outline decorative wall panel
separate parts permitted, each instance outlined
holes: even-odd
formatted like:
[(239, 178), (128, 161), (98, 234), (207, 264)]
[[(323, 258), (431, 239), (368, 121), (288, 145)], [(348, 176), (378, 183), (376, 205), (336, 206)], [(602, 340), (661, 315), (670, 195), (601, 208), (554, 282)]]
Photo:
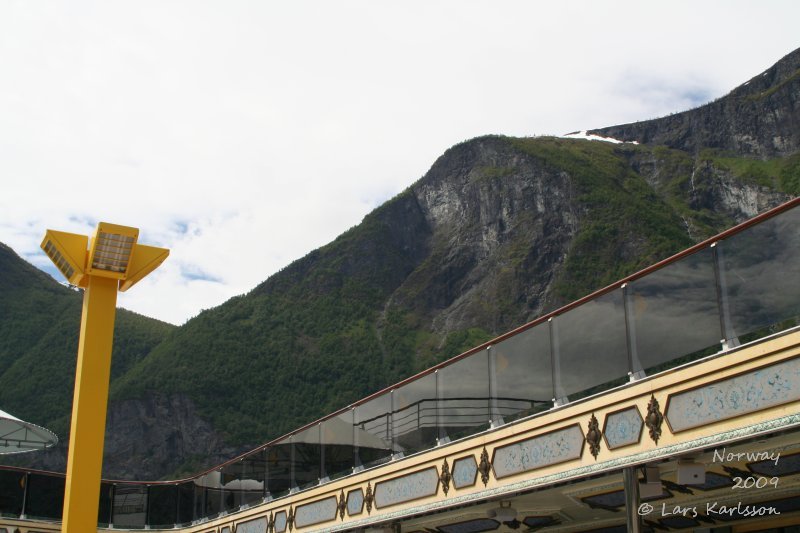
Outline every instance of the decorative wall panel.
[(305, 527), (323, 522), (334, 520), (336, 518), (337, 504), (337, 498), (334, 496), (328, 498), (297, 507), (295, 517), (295, 523), (297, 527)]
[(628, 445), (637, 443), (640, 441), (643, 425), (643, 420), (637, 408), (633, 405), (632, 407), (612, 413), (606, 416), (603, 432), (608, 448), (613, 449)]
[(364, 495), (362, 489), (356, 489), (348, 492), (347, 499), (347, 512), (349, 516), (360, 514), (363, 510), (364, 499)]
[(264, 533), (267, 529), (267, 517), (261, 517), (259, 518), (237, 524), (236, 529), (236, 533)]
[(513, 444), (496, 448), (492, 462), (496, 479), (580, 458), (583, 450), (584, 436), (578, 424), (571, 426)]
[(475, 484), (477, 479), (477, 462), (473, 454), (465, 458), (457, 459), (454, 463), (453, 472), (452, 476), (454, 487), (458, 489), (471, 486)]
[(282, 533), (286, 531), (287, 521), (287, 515), (285, 511), (281, 511), (275, 514), (275, 533)]
[(678, 432), (754, 412), (790, 402), (800, 400), (800, 358), (796, 358), (684, 392), (670, 395), (666, 412), (666, 418), (672, 431)]
[(403, 503), (436, 494), (439, 481), (438, 471), (434, 466), (414, 473), (376, 484), (375, 493), (375, 508), (382, 508)]

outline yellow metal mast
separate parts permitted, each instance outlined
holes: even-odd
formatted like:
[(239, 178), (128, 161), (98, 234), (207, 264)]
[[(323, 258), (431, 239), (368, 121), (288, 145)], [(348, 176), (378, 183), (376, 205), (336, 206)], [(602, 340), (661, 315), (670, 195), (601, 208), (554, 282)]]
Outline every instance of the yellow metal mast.
[(100, 222), (91, 240), (88, 236), (47, 230), (41, 247), (69, 282), (85, 289), (77, 360), (63, 512), (63, 533), (86, 533), (97, 530), (97, 525), (107, 407), (117, 292), (127, 290), (162, 263), (170, 253), (166, 249), (137, 244), (139, 229)]

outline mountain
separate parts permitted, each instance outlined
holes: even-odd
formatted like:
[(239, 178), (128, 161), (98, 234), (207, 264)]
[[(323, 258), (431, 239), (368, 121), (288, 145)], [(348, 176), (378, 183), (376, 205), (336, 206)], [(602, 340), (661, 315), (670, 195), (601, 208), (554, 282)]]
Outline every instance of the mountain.
[[(520, 138), (487, 135), (448, 149), (423, 177), (332, 242), (298, 260), (250, 291), (200, 315), (163, 336), (143, 356), (134, 358), (113, 378), (107, 435), (105, 476), (150, 479), (195, 471), (286, 432), (571, 301), (800, 194), (800, 158), (797, 104), (800, 100), (800, 52), (794, 52), (763, 74), (707, 106), (656, 120), (595, 130), (594, 134), (631, 141), (619, 143), (548, 137)], [(68, 402), (28, 412), (32, 421), (45, 424), (68, 412)], [(50, 322), (39, 315), (45, 299), (22, 314), (33, 343), (37, 324)], [(29, 393), (3, 392), (0, 405), (14, 413)], [(57, 451), (30, 459), (57, 468), (62, 460)], [(51, 358), (74, 357), (74, 349), (58, 352), (39, 355)], [(14, 386), (0, 366), (2, 389)], [(31, 351), (21, 339), (18, 352)], [(30, 366), (31, 379), (40, 369)]]
[(800, 142), (800, 88), (800, 48), (786, 56), (773, 66), (732, 91), (726, 96), (699, 108), (657, 119), (595, 130), (593, 133), (623, 140), (665, 146), (693, 154), (697, 154), (706, 149), (712, 149), (732, 154), (756, 157), (761, 159), (790, 156), (797, 153)]

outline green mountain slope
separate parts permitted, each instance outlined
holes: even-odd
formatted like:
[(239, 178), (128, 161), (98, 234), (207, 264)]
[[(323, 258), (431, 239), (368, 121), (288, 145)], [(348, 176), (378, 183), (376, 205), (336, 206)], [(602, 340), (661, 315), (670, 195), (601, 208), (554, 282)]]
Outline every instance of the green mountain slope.
[[(7, 246), (0, 244), (0, 407), (20, 418), (52, 428), (63, 439), (67, 432), (73, 388), (82, 298), (80, 293), (60, 285), (49, 276), (23, 261)], [(112, 379), (121, 376), (145, 356), (173, 330), (174, 326), (121, 309), (117, 315), (112, 364)]]

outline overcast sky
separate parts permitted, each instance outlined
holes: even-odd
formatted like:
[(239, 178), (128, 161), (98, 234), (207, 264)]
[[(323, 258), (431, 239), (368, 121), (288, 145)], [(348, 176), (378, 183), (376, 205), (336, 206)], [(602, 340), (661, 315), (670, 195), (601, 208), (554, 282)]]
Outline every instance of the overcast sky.
[(365, 214), (421, 177), (441, 153), (454, 144), (485, 133), (521, 136), (564, 133), (656, 117), (706, 103), (753, 77), (800, 45), (800, 1), (577, 2), (449, 1), (358, 2), (166, 1), (109, 2), (0, 1), (0, 240), (38, 267), (56, 273), (38, 247), (46, 228), (90, 234), (98, 220), (140, 227), (140, 242), (171, 248), (169, 260), (119, 300), (122, 307), (177, 324), (252, 288), (279, 269), (359, 223)]

